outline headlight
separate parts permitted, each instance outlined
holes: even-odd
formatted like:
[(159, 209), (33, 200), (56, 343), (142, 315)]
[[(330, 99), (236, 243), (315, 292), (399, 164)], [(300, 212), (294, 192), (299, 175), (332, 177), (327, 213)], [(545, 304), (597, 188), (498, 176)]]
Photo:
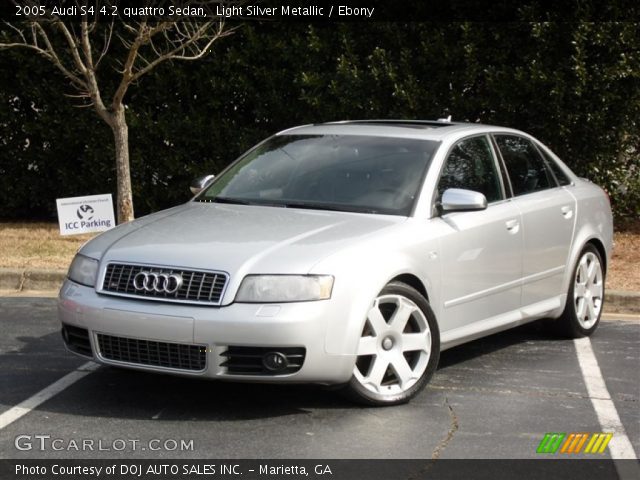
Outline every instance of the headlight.
[(94, 287), (96, 281), (99, 261), (80, 254), (77, 254), (72, 262), (68, 272), (68, 278), (77, 283), (88, 286)]
[(236, 302), (253, 303), (274, 303), (297, 302), (330, 299), (334, 277), (326, 275), (249, 275), (244, 278), (236, 296)]

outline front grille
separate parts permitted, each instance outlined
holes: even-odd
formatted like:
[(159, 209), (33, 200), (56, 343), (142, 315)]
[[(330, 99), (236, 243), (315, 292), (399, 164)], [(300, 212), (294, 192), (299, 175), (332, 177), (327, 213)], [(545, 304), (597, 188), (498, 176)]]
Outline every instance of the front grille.
[(76, 353), (87, 356), (92, 357), (92, 353), (91, 344), (89, 338), (89, 334), (87, 329), (72, 326), (63, 324), (61, 333), (64, 341), (68, 349)]
[[(221, 354), (226, 360), (221, 363), (221, 367), (226, 367), (228, 374), (269, 376), (291, 374), (300, 370), (304, 362), (306, 351), (304, 347), (253, 347), (229, 346), (227, 350)], [(285, 368), (275, 371), (269, 369), (263, 364), (264, 355), (273, 352), (279, 353), (285, 356), (288, 364)]]
[[(228, 277), (225, 272), (187, 270), (179, 268), (110, 263), (107, 267), (102, 287), (102, 292), (119, 295), (134, 296), (153, 300), (196, 303), (219, 305), (227, 283)], [(134, 285), (134, 279), (137, 274), (143, 271), (149, 273), (179, 274), (182, 278), (182, 284), (174, 293), (158, 292), (154, 290), (136, 289)]]
[(106, 359), (148, 366), (152, 366), (194, 371), (201, 371), (206, 368), (207, 356), (207, 347), (202, 345), (171, 343), (152, 341), (98, 334), (98, 343), (101, 356)]

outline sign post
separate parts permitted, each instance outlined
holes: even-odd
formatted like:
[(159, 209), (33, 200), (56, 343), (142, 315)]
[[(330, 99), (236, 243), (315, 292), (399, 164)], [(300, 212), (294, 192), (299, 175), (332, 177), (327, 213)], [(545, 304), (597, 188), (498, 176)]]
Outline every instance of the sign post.
[(115, 222), (112, 198), (111, 194), (98, 195), (79, 197), (62, 198), (56, 200), (60, 232), (61, 235), (70, 235), (105, 231), (115, 227)]

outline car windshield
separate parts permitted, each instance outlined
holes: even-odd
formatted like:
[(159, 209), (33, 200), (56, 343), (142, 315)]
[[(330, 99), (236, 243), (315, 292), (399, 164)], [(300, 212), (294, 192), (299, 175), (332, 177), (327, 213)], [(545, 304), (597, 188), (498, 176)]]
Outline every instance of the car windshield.
[(212, 202), (385, 214), (408, 216), (415, 202), (426, 170), (437, 147), (437, 142), (424, 140), (388, 137), (345, 135), (282, 135), (272, 137), (247, 153), (228, 168), (204, 191), (195, 200), (202, 202)]

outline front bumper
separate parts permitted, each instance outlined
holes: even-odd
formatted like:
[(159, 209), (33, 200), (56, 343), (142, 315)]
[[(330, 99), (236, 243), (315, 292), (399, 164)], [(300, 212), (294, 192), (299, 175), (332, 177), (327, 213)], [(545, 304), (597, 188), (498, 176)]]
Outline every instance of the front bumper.
[[(91, 350), (69, 349), (75, 353), (90, 358), (99, 363), (128, 367), (143, 370), (217, 379), (259, 382), (292, 382), (334, 384), (345, 383), (350, 379), (355, 363), (355, 352), (336, 352), (335, 348), (327, 348), (327, 325), (341, 310), (332, 300), (283, 304), (233, 304), (222, 307), (196, 306), (126, 298), (97, 294), (94, 289), (66, 280), (61, 289), (58, 301), (58, 314), (62, 325), (86, 330)], [(229, 367), (230, 352), (268, 352), (304, 352), (302, 366), (294, 372), (290, 370), (275, 371), (267, 369), (260, 373), (237, 373), (237, 369)], [(138, 350), (141, 345), (165, 352), (187, 352), (188, 348), (195, 347), (204, 358), (204, 364), (182, 368), (182, 359), (179, 367), (146, 363), (140, 363), (137, 359), (150, 357), (131, 354), (130, 350)], [(117, 339), (116, 351), (112, 347), (113, 339)], [(136, 357), (135, 361), (122, 360)]]

